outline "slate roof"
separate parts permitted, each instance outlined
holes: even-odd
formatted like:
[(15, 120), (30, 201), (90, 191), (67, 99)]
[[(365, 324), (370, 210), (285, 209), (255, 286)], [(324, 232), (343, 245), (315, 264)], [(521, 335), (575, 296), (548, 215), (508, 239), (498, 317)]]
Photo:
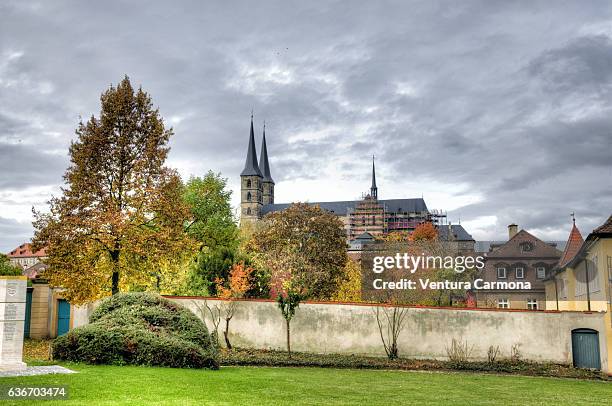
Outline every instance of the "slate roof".
[[(517, 234), (501, 246), (488, 253), (488, 258), (512, 258), (516, 257), (525, 258), (561, 258), (562, 252), (524, 230), (520, 230)], [(533, 249), (529, 251), (523, 251), (520, 244), (524, 242), (529, 242), (533, 244)]]
[(244, 168), (239, 176), (258, 176), (263, 177), (259, 167), (257, 157), (255, 146), (254, 134), (253, 125), (253, 117), (251, 116), (250, 132), (248, 148), (247, 152), (247, 156)]
[(574, 223), (569, 235), (568, 240), (561, 258), (557, 266), (562, 267), (569, 263), (578, 253), (584, 242), (584, 240), (580, 232)]
[(268, 158), (265, 131), (265, 123), (264, 125), (262, 143), (260, 153), (260, 169), (262, 173), (264, 182), (270, 182), (274, 183), (274, 182), (271, 176)]
[[(384, 205), (387, 212), (398, 212), (418, 213), (428, 211), (426, 204), (422, 198), (416, 198), (414, 199), (398, 199), (378, 200), (378, 202)], [(356, 204), (360, 201), (337, 201), (333, 202), (305, 202), (311, 205), (318, 205), (324, 210), (326, 210), (340, 216), (346, 216), (350, 210), (355, 209)], [(280, 204), (272, 204), (264, 205), (262, 209), (262, 214), (285, 210), (287, 208), (292, 204), (290, 203), (282, 203)]]
[[(498, 240), (496, 241), (476, 241), (475, 246), (475, 251), (478, 252), (485, 252), (483, 253), (489, 252), (492, 248), (494, 249), (505, 244), (507, 241)], [(562, 251), (566, 245), (566, 241), (546, 241), (546, 243), (554, 248), (558, 249)]]
[(46, 264), (42, 262), (38, 262), (38, 263), (30, 267), (23, 271), (23, 275), (27, 276), (29, 278), (28, 279), (32, 280), (37, 278), (39, 274), (48, 268)]
[[(455, 225), (450, 225), (450, 226), (454, 235), (454, 239), (460, 241), (474, 241), (474, 238), (464, 229), (462, 225), (457, 224)], [(449, 225), (441, 225), (437, 227), (439, 239), (444, 241), (448, 241)]]

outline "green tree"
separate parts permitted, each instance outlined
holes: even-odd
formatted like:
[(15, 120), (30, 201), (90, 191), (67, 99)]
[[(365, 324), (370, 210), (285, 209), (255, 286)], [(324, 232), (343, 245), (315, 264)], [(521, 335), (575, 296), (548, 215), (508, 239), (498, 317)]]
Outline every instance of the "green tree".
[(189, 211), (183, 200), (183, 186), (177, 172), (164, 166), (169, 149), (168, 142), (173, 133), (172, 129), (166, 129), (158, 110), (153, 107), (151, 97), (141, 89), (135, 91), (126, 76), (116, 87), (112, 85), (102, 94), (100, 115), (80, 123), (76, 131), (77, 139), (72, 144), (69, 151), (71, 163), (64, 176), (63, 196), (51, 198), (49, 213), (35, 212), (35, 247), (47, 247), (48, 253), (46, 277), (52, 285), (65, 287), (65, 297), (75, 303), (96, 299), (110, 292), (114, 294), (133, 286), (155, 289), (161, 277), (172, 277), (161, 269), (168, 269), (168, 263), (181, 263), (193, 246), (184, 230), (184, 225), (189, 216)]
[(221, 174), (210, 171), (203, 178), (195, 177), (190, 178), (185, 187), (184, 200), (189, 208), (191, 219), (186, 228), (188, 234), (199, 243), (200, 252), (206, 247), (211, 248), (221, 246), (235, 249), (238, 245), (238, 230), (231, 206), (231, 190), (227, 190), (227, 178), (221, 178)]
[(7, 255), (0, 253), (0, 276), (18, 276), (23, 274), (23, 273), (21, 268), (10, 263), (10, 260)]

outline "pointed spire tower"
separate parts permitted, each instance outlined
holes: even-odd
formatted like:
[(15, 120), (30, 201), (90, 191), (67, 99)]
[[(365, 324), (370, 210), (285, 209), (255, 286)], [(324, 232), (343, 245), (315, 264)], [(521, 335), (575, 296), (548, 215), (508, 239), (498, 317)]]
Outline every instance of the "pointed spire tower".
[(370, 191), (370, 195), (372, 199), (377, 200), (378, 197), (377, 192), (376, 180), (375, 169), (375, 157), (373, 154), (372, 161), (372, 182)]
[(265, 122), (264, 120), (263, 130), (263, 134), (261, 147), (260, 154), (260, 167), (263, 177), (262, 184), (263, 182), (263, 204), (274, 204), (274, 187), (275, 183), (271, 176), (267, 150), (266, 138), (265, 129)]
[(241, 223), (245, 221), (254, 221), (261, 217), (261, 211), (263, 203), (263, 176), (258, 164), (255, 142), (253, 124), (253, 114), (251, 113), (250, 133), (246, 159), (244, 168), (240, 174), (241, 180)]
[(576, 226), (574, 213), (571, 214), (572, 218), (573, 224), (562, 256), (558, 264), (559, 267), (563, 267), (569, 263), (577, 254), (582, 246), (584, 242), (584, 240), (580, 232)]

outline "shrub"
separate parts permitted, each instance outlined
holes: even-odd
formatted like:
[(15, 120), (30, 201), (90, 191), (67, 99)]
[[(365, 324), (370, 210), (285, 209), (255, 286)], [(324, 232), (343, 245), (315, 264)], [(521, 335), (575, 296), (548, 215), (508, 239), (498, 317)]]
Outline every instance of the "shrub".
[(98, 364), (130, 364), (196, 368), (218, 368), (218, 355), (205, 324), (191, 312), (182, 306), (154, 294), (146, 293), (126, 293), (115, 295), (102, 301), (90, 317), (90, 324), (72, 330), (53, 341), (53, 357), (57, 359)]

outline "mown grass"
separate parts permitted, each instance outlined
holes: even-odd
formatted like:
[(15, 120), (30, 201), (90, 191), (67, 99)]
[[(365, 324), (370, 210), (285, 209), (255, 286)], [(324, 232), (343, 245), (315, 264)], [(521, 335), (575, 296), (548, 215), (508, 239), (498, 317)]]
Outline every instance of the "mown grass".
[[(165, 405), (269, 405), (290, 404), (331, 405), (450, 404), (531, 404), (579, 405), (608, 404), (612, 396), (612, 384), (604, 381), (596, 381), (535, 377), (490, 375), (454, 372), (426, 372), (307, 368), (223, 367), (218, 371), (127, 366), (97, 366), (63, 363), (66, 367), (77, 370), (79, 374), (5, 378), (0, 378), (0, 385), (40, 386), (68, 385), (70, 401), (39, 401), (40, 405), (113, 405), (117, 404), (142, 405), (154, 404)], [(15, 401), (15, 405), (38, 404), (34, 402)]]

